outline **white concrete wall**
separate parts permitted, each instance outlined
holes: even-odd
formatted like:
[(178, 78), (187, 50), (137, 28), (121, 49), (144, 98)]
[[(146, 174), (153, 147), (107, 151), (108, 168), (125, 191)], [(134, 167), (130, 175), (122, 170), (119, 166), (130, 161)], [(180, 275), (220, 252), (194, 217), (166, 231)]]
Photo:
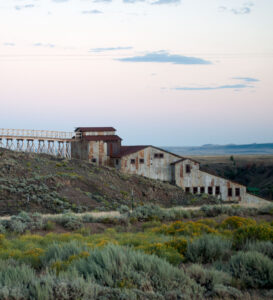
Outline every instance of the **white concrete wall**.
[[(199, 169), (199, 164), (188, 159), (176, 164), (175, 165), (175, 184), (185, 189), (188, 187), (190, 188), (190, 192), (193, 192), (193, 187), (197, 187), (200, 194), (200, 188), (205, 186), (205, 193), (208, 193), (208, 187), (212, 187), (213, 195), (215, 195), (216, 186), (219, 186), (220, 188), (221, 199), (225, 201), (241, 201), (245, 198), (246, 194), (246, 189), (244, 185), (238, 184), (217, 176), (204, 172)], [(191, 167), (191, 172), (186, 174), (186, 166), (188, 163)], [(240, 189), (240, 195), (238, 198), (235, 194), (236, 187)], [(228, 189), (232, 187), (232, 197), (228, 197)]]
[[(152, 147), (147, 147), (147, 148), (126, 156), (123, 156), (121, 159), (120, 170), (125, 173), (142, 175), (149, 178), (156, 179), (164, 181), (172, 182), (172, 169), (170, 164), (175, 161), (179, 160), (179, 157), (159, 149)], [(156, 153), (158, 154), (163, 153), (164, 157), (162, 158), (155, 158), (154, 155)], [(135, 159), (135, 164), (131, 164), (131, 159)], [(140, 159), (145, 159), (143, 164), (140, 163)]]
[(109, 165), (110, 158), (107, 155), (107, 143), (106, 143), (103, 141), (90, 141), (88, 144), (88, 158), (89, 162), (92, 162), (92, 158), (94, 158), (96, 159), (96, 163), (94, 163), (101, 166), (108, 165)]

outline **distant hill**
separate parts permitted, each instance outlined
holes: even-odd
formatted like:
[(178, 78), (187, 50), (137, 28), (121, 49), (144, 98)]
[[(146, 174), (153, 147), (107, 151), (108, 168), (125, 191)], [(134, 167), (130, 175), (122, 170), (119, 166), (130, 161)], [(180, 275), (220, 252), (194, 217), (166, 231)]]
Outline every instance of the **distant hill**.
[(181, 147), (177, 146), (171, 147), (161, 147), (171, 152), (175, 153), (179, 155), (220, 155), (245, 154), (243, 155), (252, 154), (273, 154), (273, 143), (267, 143), (261, 144), (253, 143), (255, 144), (237, 145), (233, 144), (223, 145), (217, 145), (209, 144), (201, 146), (197, 146)]

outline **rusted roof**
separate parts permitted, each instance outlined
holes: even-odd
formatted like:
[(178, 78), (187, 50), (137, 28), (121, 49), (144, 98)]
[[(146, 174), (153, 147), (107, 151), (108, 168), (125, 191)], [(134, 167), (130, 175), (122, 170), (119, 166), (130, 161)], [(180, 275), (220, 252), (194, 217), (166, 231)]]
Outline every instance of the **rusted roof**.
[(197, 161), (190, 158), (184, 157), (181, 158), (181, 159), (170, 164), (173, 165), (174, 165), (181, 162), (185, 160), (189, 160), (199, 164), (201, 163)]
[(116, 131), (116, 129), (112, 127), (78, 127), (75, 129), (75, 133), (76, 131), (85, 132), (97, 132), (112, 131)]
[(93, 135), (91, 136), (83, 136), (83, 138), (82, 139), (86, 141), (115, 141), (122, 140), (119, 136), (115, 135)]
[(120, 157), (128, 155), (142, 150), (150, 146), (144, 145), (140, 145), (138, 146), (121, 146), (120, 153), (119, 152)]

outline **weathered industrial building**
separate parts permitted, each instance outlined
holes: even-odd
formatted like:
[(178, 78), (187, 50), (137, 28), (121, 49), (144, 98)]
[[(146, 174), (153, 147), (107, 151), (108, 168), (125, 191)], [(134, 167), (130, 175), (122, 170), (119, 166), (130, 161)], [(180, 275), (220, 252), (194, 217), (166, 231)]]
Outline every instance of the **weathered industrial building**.
[(260, 202), (262, 199), (247, 193), (245, 186), (200, 170), (200, 163), (192, 159), (183, 157), (156, 147), (150, 145), (134, 146), (121, 146), (122, 139), (114, 133), (117, 131), (112, 127), (80, 127), (75, 129), (75, 135), (74, 140), (71, 144), (71, 157), (78, 159), (87, 160), (92, 163), (102, 166), (111, 166), (119, 170), (124, 173), (141, 175), (150, 178), (172, 183), (182, 188), (187, 192), (195, 194), (202, 194), (204, 193), (217, 196), (224, 201), (249, 202)]

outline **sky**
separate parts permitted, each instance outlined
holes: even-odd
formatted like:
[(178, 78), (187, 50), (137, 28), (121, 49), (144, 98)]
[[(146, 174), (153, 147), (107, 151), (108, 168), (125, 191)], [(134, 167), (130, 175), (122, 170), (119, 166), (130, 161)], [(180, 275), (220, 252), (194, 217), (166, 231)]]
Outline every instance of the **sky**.
[(157, 146), (194, 146), (206, 144), (240, 144), (273, 142), (273, 0), (239, 0), (0, 0), (0, 128), (37, 129), (71, 131), (80, 126), (114, 126), (125, 145), (150, 144)]

